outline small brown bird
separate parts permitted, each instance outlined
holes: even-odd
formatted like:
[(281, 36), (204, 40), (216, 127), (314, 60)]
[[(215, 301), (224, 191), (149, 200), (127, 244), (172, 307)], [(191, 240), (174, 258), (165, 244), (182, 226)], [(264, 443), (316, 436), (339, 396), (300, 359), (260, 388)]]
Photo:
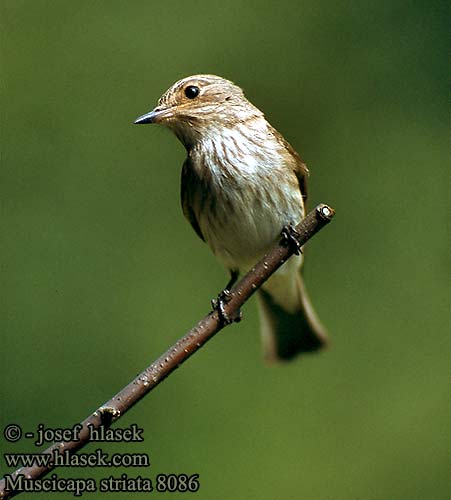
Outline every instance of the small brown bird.
[[(305, 214), (307, 167), (289, 143), (266, 120), (262, 112), (248, 101), (240, 88), (230, 81), (214, 75), (194, 75), (178, 81), (163, 94), (154, 110), (138, 118), (136, 124), (157, 123), (170, 127), (188, 151), (182, 170), (181, 193), (183, 212), (200, 238), (207, 243), (215, 255), (231, 273), (230, 287), (239, 274), (248, 271), (280, 238), (282, 227), (299, 222)], [(327, 336), (313, 309), (299, 272), (304, 256), (298, 255), (291, 258), (265, 283), (258, 293), (264, 348), (267, 360), (290, 359), (299, 353), (316, 351), (326, 344)]]

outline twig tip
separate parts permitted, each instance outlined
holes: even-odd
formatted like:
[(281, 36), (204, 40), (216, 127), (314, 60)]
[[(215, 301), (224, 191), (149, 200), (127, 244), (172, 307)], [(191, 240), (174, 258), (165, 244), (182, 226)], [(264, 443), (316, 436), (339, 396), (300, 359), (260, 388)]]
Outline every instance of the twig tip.
[(331, 207), (325, 204), (320, 204), (317, 208), (317, 214), (323, 219), (327, 220), (331, 220), (332, 218), (335, 214), (335, 210)]

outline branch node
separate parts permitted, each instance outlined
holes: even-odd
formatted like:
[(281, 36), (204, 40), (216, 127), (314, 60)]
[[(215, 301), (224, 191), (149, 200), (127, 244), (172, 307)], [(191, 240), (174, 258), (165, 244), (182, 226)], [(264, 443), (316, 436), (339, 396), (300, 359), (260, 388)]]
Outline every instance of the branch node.
[(94, 412), (94, 416), (100, 417), (101, 421), (101, 425), (108, 427), (110, 426), (112, 422), (120, 418), (121, 414), (120, 410), (111, 406), (103, 406)]

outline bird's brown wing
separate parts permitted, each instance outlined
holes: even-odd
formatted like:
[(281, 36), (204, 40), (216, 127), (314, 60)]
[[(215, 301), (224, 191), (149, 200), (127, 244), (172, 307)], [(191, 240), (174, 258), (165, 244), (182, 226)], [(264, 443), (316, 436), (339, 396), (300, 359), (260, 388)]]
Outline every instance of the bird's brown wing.
[(298, 180), (301, 193), (304, 203), (304, 207), (308, 206), (307, 205), (308, 191), (307, 178), (308, 180), (309, 171), (306, 165), (302, 160), (297, 153), (289, 143), (285, 141), (290, 152), (295, 159), (294, 168), (294, 172)]
[(295, 150), (291, 145), (276, 129), (272, 128), (273, 134), (277, 139), (284, 147), (288, 152), (293, 161), (291, 162), (294, 173), (298, 181), (300, 189), (304, 202), (304, 206), (306, 206), (308, 194), (307, 181), (309, 171), (306, 165)]
[(183, 212), (186, 217), (197, 234), (204, 242), (205, 240), (192, 207), (192, 199), (191, 197), (195, 186), (198, 181), (190, 160), (187, 157), (183, 165), (181, 177), (181, 201)]

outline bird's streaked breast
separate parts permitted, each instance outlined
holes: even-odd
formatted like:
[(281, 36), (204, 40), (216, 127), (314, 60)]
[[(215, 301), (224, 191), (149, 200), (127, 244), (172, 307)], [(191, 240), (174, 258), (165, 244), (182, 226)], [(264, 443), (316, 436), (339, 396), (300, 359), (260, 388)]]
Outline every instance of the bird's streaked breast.
[(245, 270), (267, 251), (277, 239), (283, 226), (291, 222), (298, 222), (303, 216), (303, 202), (296, 177), (292, 169), (282, 160), (281, 145), (267, 132), (264, 119), (260, 127), (252, 127), (253, 134), (249, 134), (249, 124), (239, 124), (233, 128), (222, 128), (203, 135), (202, 139), (190, 152), (191, 163), (197, 180), (185, 188), (190, 190), (191, 206), (206, 242), (229, 269)]

